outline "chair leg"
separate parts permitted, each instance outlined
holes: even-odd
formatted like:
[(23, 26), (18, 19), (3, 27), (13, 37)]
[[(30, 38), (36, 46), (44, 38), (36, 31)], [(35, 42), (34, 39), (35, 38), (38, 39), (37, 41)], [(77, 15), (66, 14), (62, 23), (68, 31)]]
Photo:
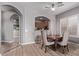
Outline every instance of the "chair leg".
[(47, 46), (45, 46), (45, 54), (47, 51)]
[(57, 41), (55, 41), (55, 52), (57, 49)]
[(65, 46), (62, 46), (63, 50), (63, 55), (65, 52)]
[(63, 50), (63, 55), (65, 52), (65, 47), (66, 47), (69, 53), (69, 50), (68, 45), (66, 46), (62, 46)]
[(69, 53), (69, 46), (67, 44), (67, 49)]
[(43, 48), (44, 44), (42, 44), (41, 46), (41, 50)]

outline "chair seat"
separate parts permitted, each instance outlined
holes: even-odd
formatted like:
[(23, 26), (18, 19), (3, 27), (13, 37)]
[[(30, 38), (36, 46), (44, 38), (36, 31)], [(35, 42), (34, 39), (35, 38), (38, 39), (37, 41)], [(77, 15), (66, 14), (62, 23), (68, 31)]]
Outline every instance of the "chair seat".
[(68, 44), (63, 42), (62, 42), (58, 42), (56, 43), (62, 46), (66, 46)]
[(46, 45), (53, 45), (55, 43), (53, 42), (46, 42), (45, 46)]
[(69, 36), (68, 30), (67, 29), (64, 33), (63, 38), (64, 39), (60, 42), (57, 43), (62, 46), (66, 46), (68, 42)]

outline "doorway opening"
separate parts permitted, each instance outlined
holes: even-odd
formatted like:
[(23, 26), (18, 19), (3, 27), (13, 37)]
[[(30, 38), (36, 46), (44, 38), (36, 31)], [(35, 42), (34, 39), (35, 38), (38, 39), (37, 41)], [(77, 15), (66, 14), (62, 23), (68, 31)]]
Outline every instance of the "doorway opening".
[(1, 49), (0, 47), (1, 52), (0, 50), (1, 54), (3, 54), (16, 47), (20, 45), (22, 40), (21, 39), (21, 35), (22, 29), (21, 31), (22, 25), (21, 27), (22, 23), (21, 25), (22, 16), (21, 12), (16, 8), (10, 5), (1, 5)]

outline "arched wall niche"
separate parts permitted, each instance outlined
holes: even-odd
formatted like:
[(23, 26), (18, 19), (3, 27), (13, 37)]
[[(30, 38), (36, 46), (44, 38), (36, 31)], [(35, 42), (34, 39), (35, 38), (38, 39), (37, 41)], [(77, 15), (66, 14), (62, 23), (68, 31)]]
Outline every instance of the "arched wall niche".
[[(18, 15), (19, 19), (19, 24), (20, 32), (20, 43), (22, 43), (23, 37), (22, 39), (22, 34), (21, 33), (23, 33), (22, 26), (23, 28), (23, 22), (22, 24), (23, 18), (23, 16), (21, 10), (17, 7), (13, 6), (15, 5), (7, 4), (1, 4), (1, 8), (2, 10), (4, 6), (5, 7), (4, 10), (5, 8), (4, 12), (6, 10), (7, 11), (11, 11), (16, 13), (12, 15), (13, 18), (14, 15)], [(7, 10), (5, 9), (8, 8)], [(19, 10), (20, 10), (20, 11), (19, 12)]]
[[(4, 24), (6, 22), (5, 20), (8, 20), (9, 19), (9, 24), (12, 25), (10, 24), (11, 22), (10, 21), (13, 21), (12, 19), (16, 19), (16, 20), (19, 19), (19, 40), (18, 41), (19, 41), (18, 45), (21, 44), (23, 39), (22, 37), (23, 30), (22, 29), (24, 28), (22, 26), (23, 26), (22, 20), (23, 21), (23, 16), (22, 13), (15, 7), (11, 5), (8, 5), (8, 4), (2, 4), (2, 5), (0, 4), (1, 11), (0, 12), (1, 12), (1, 41), (2, 43), (1, 44), (4, 44), (5, 42), (2, 42), (2, 40), (3, 38), (2, 37), (6, 36), (3, 34), (8, 33), (8, 35), (9, 35), (9, 31), (7, 30), (7, 27)], [(9, 50), (15, 47), (14, 46), (13, 47), (7, 47), (7, 50), (5, 48), (4, 51), (1, 52), (2, 53), (6, 52), (7, 50)], [(7, 18), (5, 18), (5, 20), (4, 19), (2, 19), (3, 15), (2, 15), (3, 13), (5, 14), (6, 13), (6, 16), (5, 17), (7, 17)], [(7, 43), (7, 44), (12, 43), (12, 42)], [(5, 33), (4, 33), (4, 30), (3, 29), (5, 29)], [(8, 24), (8, 22), (6, 24)], [(6, 29), (4, 27), (6, 27)], [(10, 36), (8, 36), (9, 38)], [(8, 42), (8, 41), (5, 41)], [(10, 12), (8, 13), (8, 12)], [(5, 26), (3, 27), (3, 26)], [(6, 35), (7, 36), (7, 34)], [(10, 13), (10, 14), (9, 14)], [(10, 27), (11, 27), (11, 26)], [(8, 27), (9, 28), (9, 27)], [(11, 29), (11, 28), (10, 28)], [(6, 31), (7, 30), (7, 31)], [(8, 32), (7, 31), (8, 31)], [(4, 38), (5, 39), (5, 38)], [(17, 44), (17, 43), (16, 43)]]
[(42, 16), (39, 16), (35, 17), (35, 26), (37, 29), (38, 30), (44, 28), (46, 30), (47, 30), (49, 29), (49, 25), (50, 19), (46, 18), (48, 17)]

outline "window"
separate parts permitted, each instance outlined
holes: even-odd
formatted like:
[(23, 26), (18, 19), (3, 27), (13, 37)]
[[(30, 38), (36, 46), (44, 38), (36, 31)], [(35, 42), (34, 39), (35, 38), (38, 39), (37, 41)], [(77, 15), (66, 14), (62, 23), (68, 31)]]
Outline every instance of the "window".
[(60, 32), (63, 33), (67, 27), (68, 29), (69, 27), (69, 31), (70, 35), (79, 35), (79, 23), (78, 25), (79, 21), (78, 17), (79, 15), (78, 14), (76, 15), (74, 15), (60, 19)]
[(68, 23), (68, 19), (67, 18), (64, 18), (60, 19), (60, 31), (62, 35), (63, 33), (67, 27)]
[(69, 32), (71, 35), (77, 35), (77, 31), (78, 23), (78, 16), (77, 15), (73, 15), (75, 16), (68, 17), (68, 20)]

